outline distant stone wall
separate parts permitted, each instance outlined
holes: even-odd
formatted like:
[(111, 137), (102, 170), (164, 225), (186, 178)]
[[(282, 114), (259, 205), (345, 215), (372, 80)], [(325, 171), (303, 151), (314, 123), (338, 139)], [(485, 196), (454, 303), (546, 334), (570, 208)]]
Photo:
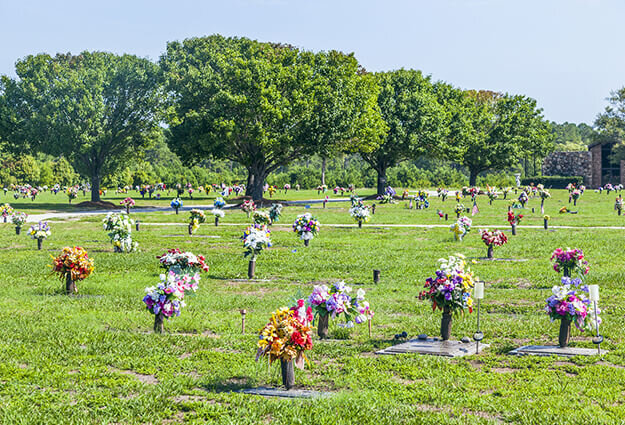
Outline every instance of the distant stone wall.
[(570, 152), (561, 152), (557, 151), (550, 154), (544, 159), (542, 169), (543, 175), (550, 176), (584, 176), (584, 179), (590, 181), (592, 177), (592, 155), (590, 151)]

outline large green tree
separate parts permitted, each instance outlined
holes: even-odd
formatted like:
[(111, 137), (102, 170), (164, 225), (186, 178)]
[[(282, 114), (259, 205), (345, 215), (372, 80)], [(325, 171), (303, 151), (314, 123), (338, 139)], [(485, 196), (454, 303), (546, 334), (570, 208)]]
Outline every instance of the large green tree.
[(609, 104), (602, 113), (598, 115), (595, 121), (595, 126), (598, 130), (597, 141), (606, 142), (615, 142), (612, 152), (612, 157), (610, 158), (613, 162), (617, 162), (622, 159), (625, 159), (625, 86), (617, 90), (612, 91), (607, 99)]
[(376, 79), (380, 88), (377, 99), (379, 107), (388, 129), (378, 146), (372, 152), (362, 152), (361, 156), (377, 173), (377, 193), (382, 195), (387, 185), (387, 170), (405, 160), (414, 159), (426, 154), (431, 155), (440, 155), (445, 149), (449, 130), (445, 108), (439, 103), (437, 94), (429, 77), (424, 77), (420, 71), (403, 70), (375, 73)]
[(551, 148), (551, 142), (553, 138), (549, 124), (542, 117), (541, 110), (537, 108), (535, 100), (524, 96), (503, 94), (490, 91), (468, 91), (466, 95), (469, 102), (469, 107), (465, 109), (468, 127), (463, 140), (465, 147), (462, 162), (470, 171), (469, 185), (475, 185), (479, 173), (491, 170), (501, 170), (513, 166), (526, 154), (546, 154)]
[(100, 201), (99, 189), (102, 179), (133, 159), (160, 130), (158, 119), (159, 109), (162, 102), (162, 93), (159, 87), (160, 73), (158, 66), (148, 60), (129, 55), (120, 56), (101, 52), (84, 52), (78, 55), (58, 54), (54, 57), (44, 54), (27, 57), (16, 64), (17, 79), (2, 77), (0, 92), (3, 107), (10, 112), (2, 133), (12, 148), (24, 152), (38, 151), (67, 158), (79, 174), (91, 182), (91, 201)]
[(353, 56), (335, 52), (313, 53), (299, 50), (290, 45), (263, 43), (243, 38), (226, 38), (217, 35), (169, 43), (166, 54), (161, 57), (161, 65), (167, 79), (167, 86), (171, 101), (169, 117), (170, 132), (169, 145), (185, 163), (190, 164), (209, 158), (228, 159), (242, 164), (248, 171), (247, 194), (256, 200), (262, 198), (262, 189), (266, 178), (270, 173), (294, 160), (319, 152), (326, 152), (338, 145), (343, 149), (368, 149), (384, 129), (375, 101), (375, 85), (366, 77)]

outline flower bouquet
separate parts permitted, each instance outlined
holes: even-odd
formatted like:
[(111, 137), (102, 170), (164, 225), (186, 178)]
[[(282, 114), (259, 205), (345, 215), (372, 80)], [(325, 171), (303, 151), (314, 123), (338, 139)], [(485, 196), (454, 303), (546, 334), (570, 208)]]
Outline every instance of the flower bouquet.
[(128, 197), (120, 201), (120, 206), (121, 205), (125, 206), (126, 210), (126, 214), (130, 214), (130, 208), (131, 208), (135, 206), (135, 202), (132, 198)]
[(256, 357), (256, 361), (265, 356), (268, 357), (270, 363), (277, 360), (281, 360), (282, 378), (283, 384), (288, 390), (294, 386), (294, 371), (293, 366), (303, 369), (306, 358), (305, 351), (312, 349), (311, 328), (306, 317), (300, 311), (303, 305), (303, 300), (298, 300), (297, 305), (290, 308), (283, 307), (275, 311), (266, 325), (260, 332)]
[(486, 229), (481, 229), (480, 234), (481, 238), (487, 247), (487, 258), (492, 260), (493, 256), (493, 248), (496, 246), (501, 246), (507, 243), (507, 238), (504, 233), (498, 230), (490, 231)]
[(108, 235), (114, 247), (114, 251), (121, 253), (126, 252), (126, 253), (135, 251), (138, 247), (138, 243), (132, 241), (132, 232), (131, 228), (135, 221), (131, 219), (124, 212), (118, 213), (110, 212), (103, 220), (103, 226), (104, 230), (109, 231)]
[(544, 229), (547, 230), (548, 228), (548, 223), (550, 219), (550, 217), (549, 215), (545, 215), (543, 216), (544, 224)]
[(528, 202), (529, 198), (526, 192), (524, 190), (519, 196), (518, 200), (521, 205), (522, 208), (525, 208), (525, 204)]
[(269, 216), (272, 223), (278, 222), (280, 218), (282, 209), (284, 207), (280, 204), (272, 204), (270, 209), (269, 212)]
[(588, 262), (586, 261), (582, 250), (577, 248), (573, 249), (567, 248), (564, 251), (562, 248), (558, 248), (552, 253), (551, 260), (553, 263), (553, 269), (558, 273), (563, 272), (565, 277), (570, 277), (572, 271), (576, 271), (580, 277), (584, 277), (589, 271)]
[(226, 204), (226, 203), (222, 197), (218, 197), (214, 200), (213, 206), (217, 209), (222, 209)]
[(448, 195), (448, 190), (443, 188), (438, 188), (437, 191), (437, 195), (441, 198), (444, 203)]
[(70, 294), (78, 292), (75, 282), (85, 279), (90, 276), (94, 269), (94, 263), (93, 259), (89, 258), (87, 252), (81, 247), (65, 247), (59, 256), (53, 257), (52, 268), (52, 273), (58, 273), (60, 279), (66, 281), (66, 294)]
[(173, 316), (179, 316), (182, 308), (186, 305), (184, 301), (185, 290), (181, 283), (182, 281), (181, 276), (172, 271), (167, 274), (160, 274), (160, 282), (156, 286), (145, 288), (146, 294), (143, 300), (148, 311), (155, 315), (154, 333), (163, 333), (164, 323), (164, 318), (168, 319)]
[(592, 331), (601, 320), (598, 315), (599, 311), (597, 308), (597, 316), (593, 309), (589, 308), (588, 287), (582, 284), (582, 280), (578, 278), (563, 277), (561, 281), (561, 285), (553, 286), (551, 296), (547, 298), (545, 310), (550, 317), (551, 321), (560, 320), (559, 343), (559, 347), (565, 347), (569, 344), (571, 323), (574, 323), (577, 328), (581, 331), (588, 330)]
[(516, 227), (520, 222), (524, 215), (520, 214), (516, 214), (512, 211), (508, 211), (507, 215), (507, 219), (511, 226), (512, 234), (512, 235), (516, 235)]
[(570, 199), (574, 200), (573, 201), (574, 206), (576, 206), (576, 203), (579, 198), (581, 194), (582, 193), (578, 190), (576, 189), (571, 192)]
[(291, 189), (291, 185), (287, 183), (288, 184), (286, 184), (282, 187), (284, 188), (285, 194), (289, 192), (287, 191)]
[(248, 278), (251, 279), (255, 276), (255, 269), (256, 257), (266, 248), (271, 247), (270, 231), (267, 228), (267, 226), (255, 224), (246, 229), (242, 237), (245, 250), (244, 257), (251, 256), (248, 267)]
[(41, 250), (43, 240), (50, 236), (51, 232), (49, 226), (47, 222), (40, 222), (31, 226), (29, 232), (30, 237), (37, 240), (38, 250)]
[(0, 216), (1, 214), (5, 223), (7, 222), (8, 218), (13, 212), (14, 211), (10, 204), (6, 203), (2, 205), (0, 205)]
[(458, 241), (462, 241), (465, 235), (470, 232), (472, 224), (472, 220), (465, 216), (461, 216), (455, 223), (450, 226), (450, 231), (454, 232), (454, 238)]
[(620, 195), (616, 198), (614, 208), (617, 212), (619, 216), (622, 214), (623, 204), (623, 199)]
[(16, 234), (19, 235), (21, 231), (21, 227), (25, 224), (28, 216), (26, 213), (21, 212), (17, 212), (12, 215), (12, 222), (15, 226)]
[(178, 197), (176, 198), (175, 198), (171, 201), (170, 206), (175, 210), (176, 214), (179, 214), (179, 209), (182, 208), (183, 204), (183, 201)]
[(507, 196), (507, 194), (511, 191), (511, 187), (503, 187), (502, 186), (501, 191), (503, 194), (503, 199), (506, 200)]
[(190, 212), (188, 231), (190, 236), (197, 231), (202, 223), (205, 223), (206, 219), (205, 213), (201, 210), (197, 209), (192, 209)]
[(189, 274), (195, 274), (203, 271), (207, 272), (209, 270), (209, 266), (205, 262), (205, 257), (201, 255), (196, 255), (191, 252), (186, 252), (176, 248), (177, 249), (169, 249), (166, 253), (156, 257), (159, 261), (160, 266), (166, 269), (168, 272), (173, 271), (180, 275)]
[(78, 192), (78, 188), (74, 187), (71, 187), (66, 189), (66, 193), (68, 197), (69, 200), (69, 204), (71, 204), (72, 200), (77, 198)]
[(363, 221), (365, 223), (369, 222), (370, 218), (370, 212), (369, 207), (364, 205), (360, 200), (357, 200), (350, 209), (349, 212), (351, 216), (358, 224), (361, 229)]
[(457, 216), (457, 218), (459, 218), (461, 213), (465, 212), (465, 206), (461, 203), (457, 203), (454, 209), (455, 212)]
[(487, 186), (487, 195), (489, 199), (489, 204), (492, 205), (492, 203), (496, 198), (497, 200), (498, 195), (494, 187)]
[(293, 225), (293, 231), (297, 233), (300, 239), (304, 240), (305, 246), (308, 246), (310, 241), (318, 234), (320, 226), (318, 220), (309, 213), (308, 213), (297, 216), (297, 217)]
[(611, 191), (615, 190), (612, 184), (608, 183), (604, 186), (604, 190), (606, 190), (608, 195), (609, 195)]
[(248, 218), (249, 218), (252, 212), (256, 210), (256, 207), (252, 199), (249, 200), (245, 200), (241, 205), (241, 210), (242, 210), (246, 213)]
[(308, 299), (308, 303), (314, 312), (315, 316), (319, 316), (319, 321), (317, 325), (319, 338), (327, 338), (328, 334), (329, 318), (335, 319), (343, 313), (345, 322), (338, 325), (342, 327), (350, 328), (354, 326), (354, 322), (360, 324), (368, 320), (366, 313), (370, 311), (369, 304), (364, 301), (365, 292), (361, 287), (357, 292), (355, 297), (350, 296), (352, 288), (348, 286), (342, 281), (336, 283), (329, 288), (325, 285), (316, 285)]
[(433, 310), (440, 309), (444, 312), (441, 323), (441, 336), (443, 340), (448, 340), (451, 334), (452, 314), (464, 313), (465, 308), (472, 312), (473, 299), (471, 295), (474, 284), (478, 280), (469, 269), (463, 255), (457, 254), (446, 259), (439, 259), (440, 265), (434, 276), (427, 279), (423, 290), (419, 295), (419, 300), (427, 299), (431, 301)]
[(268, 212), (256, 210), (253, 214), (252, 217), (255, 224), (264, 225), (271, 225), (272, 223), (270, 216)]

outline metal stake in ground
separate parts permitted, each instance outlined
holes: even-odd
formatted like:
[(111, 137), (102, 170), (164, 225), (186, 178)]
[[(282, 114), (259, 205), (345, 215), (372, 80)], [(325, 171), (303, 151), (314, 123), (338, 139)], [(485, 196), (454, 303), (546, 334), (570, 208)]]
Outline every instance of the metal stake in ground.
[(135, 225), (136, 231), (140, 231), (140, 221), (138, 220), (136, 220)]
[(600, 344), (603, 342), (603, 337), (599, 333), (599, 323), (597, 319), (598, 317), (598, 312), (597, 303), (599, 299), (599, 286), (595, 284), (596, 285), (589, 285), (589, 300), (593, 302), (594, 308), (595, 319), (596, 331), (596, 336), (592, 340), (593, 343), (597, 345), (598, 355), (601, 356)]
[(245, 334), (245, 324), (246, 310), (241, 308), (240, 313), (242, 317), (242, 324), (241, 328), (242, 330), (242, 334)]
[(482, 339), (483, 341), (483, 334), (480, 329), (480, 302), (484, 297), (484, 282), (479, 281), (475, 283), (474, 294), (474, 298), (477, 299), (477, 329), (473, 337), (476, 342), (476, 354), (480, 353), (479, 352), (479, 344)]

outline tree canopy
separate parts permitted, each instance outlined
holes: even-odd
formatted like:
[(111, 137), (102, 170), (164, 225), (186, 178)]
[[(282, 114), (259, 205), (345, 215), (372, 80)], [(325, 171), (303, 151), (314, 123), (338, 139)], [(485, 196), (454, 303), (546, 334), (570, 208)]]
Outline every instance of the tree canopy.
[(461, 162), (468, 168), (470, 173), (469, 184), (474, 186), (479, 173), (490, 170), (500, 170), (515, 165), (524, 154), (545, 155), (552, 147), (551, 142), (553, 137), (548, 122), (544, 121), (540, 110), (536, 106), (536, 100), (524, 96), (503, 94), (490, 91), (467, 91), (466, 95), (470, 106), (465, 111), (468, 127), (463, 140), (465, 147)]
[(58, 54), (53, 57), (46, 54), (27, 57), (16, 64), (17, 80), (3, 76), (0, 96), (8, 117), (0, 130), (12, 149), (21, 152), (41, 152), (66, 157), (81, 175), (90, 179), (92, 190), (91, 201), (99, 201), (100, 181), (135, 157), (140, 149), (146, 145), (160, 131), (158, 115), (162, 99), (159, 83), (160, 74), (157, 66), (148, 60), (129, 55), (120, 56), (101, 52), (84, 52), (78, 55)]
[(170, 128), (169, 145), (187, 165), (211, 157), (237, 161), (248, 169), (247, 195), (260, 200), (266, 177), (278, 168), (304, 156), (335, 149), (346, 150), (360, 149), (366, 151), (376, 143), (376, 138), (385, 129), (375, 102), (375, 87), (352, 55), (346, 55), (335, 51), (316, 53), (301, 51), (289, 45), (264, 43), (243, 38), (226, 38), (216, 35), (169, 43), (166, 54), (161, 57), (161, 65), (167, 79), (167, 88), (171, 101), (168, 117)]

